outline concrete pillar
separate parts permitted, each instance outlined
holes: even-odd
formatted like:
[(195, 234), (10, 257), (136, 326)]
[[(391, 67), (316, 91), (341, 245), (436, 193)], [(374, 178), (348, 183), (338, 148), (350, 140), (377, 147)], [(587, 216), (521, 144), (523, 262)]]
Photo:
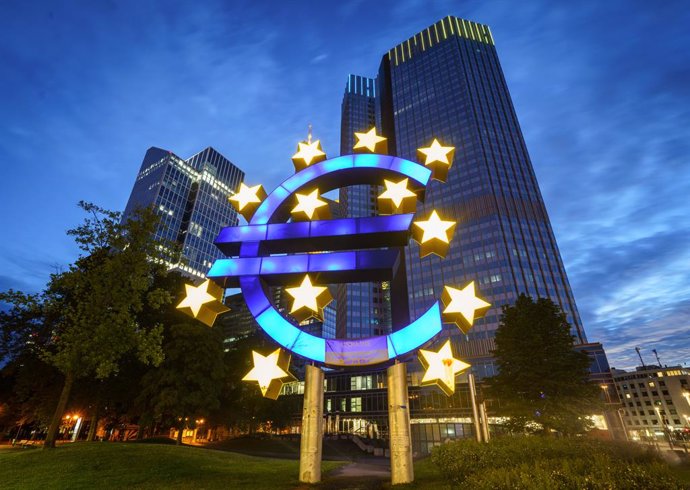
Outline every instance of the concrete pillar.
[(480, 411), (481, 415), (482, 425), (482, 429), (483, 437), (485, 442), (489, 442), (490, 438), (488, 419), (485, 402), (482, 402), (479, 406)]
[(474, 375), (472, 373), (468, 373), (468, 380), (470, 396), (470, 399), (472, 407), (474, 428), (477, 442), (482, 442), (481, 427), (480, 429), (479, 417), (476, 399), (476, 392)]
[(305, 483), (317, 483), (321, 481), (322, 443), (323, 435), (323, 410), (324, 388), (324, 373), (322, 369), (312, 365), (307, 365), (306, 369), (300, 452), (300, 460), (299, 481)]
[(392, 485), (411, 483), (414, 479), (410, 426), (410, 416), (407, 385), (407, 372), (405, 363), (397, 363), (387, 368), (387, 381), (389, 420), (390, 441), (391, 481)]

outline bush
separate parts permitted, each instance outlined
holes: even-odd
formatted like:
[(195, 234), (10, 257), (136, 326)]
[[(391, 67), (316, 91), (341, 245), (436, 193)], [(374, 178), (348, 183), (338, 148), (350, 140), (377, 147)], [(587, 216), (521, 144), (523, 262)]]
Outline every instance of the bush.
[(451, 485), (461, 485), (479, 490), (507, 488), (516, 489), (624, 489), (628, 490), (681, 489), (681, 485), (670, 474), (666, 466), (651, 449), (632, 444), (607, 442), (585, 439), (525, 437), (495, 439), (488, 444), (482, 444), (472, 440), (460, 440), (435, 448), (431, 455), (432, 461)]

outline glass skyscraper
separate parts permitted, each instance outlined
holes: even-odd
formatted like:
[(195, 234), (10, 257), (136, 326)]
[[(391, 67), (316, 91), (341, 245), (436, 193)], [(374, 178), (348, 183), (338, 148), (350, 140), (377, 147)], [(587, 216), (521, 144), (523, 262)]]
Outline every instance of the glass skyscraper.
[(484, 318), (477, 321), (467, 336), (454, 327), (447, 327), (452, 336), (454, 353), (471, 363), (478, 377), (494, 375), (490, 352), (493, 348), (493, 334), (498, 326), (502, 305), (514, 303), (520, 293), (549, 298), (558, 303), (566, 314), (577, 342), (585, 344), (586, 338), (501, 67), (491, 33), (488, 26), (449, 16), (400, 43), (383, 56), (378, 75), (378, 119), (384, 136), (389, 137), (389, 153), (415, 161), (418, 148), (427, 146), (437, 137), (442, 144), (456, 147), (454, 161), (445, 184), (433, 180), (427, 190), (425, 203), (418, 206), (417, 212), (424, 217), (435, 208), (443, 218), (458, 221), (455, 235), (445, 260), (431, 255), (420, 260), (416, 243), (409, 248), (406, 255), (411, 319), (416, 318), (440, 297), (444, 285), (463, 286), (474, 279), (480, 296), (493, 305)]
[(160, 216), (161, 220), (154, 237), (160, 240), (180, 245), (183, 257), (181, 263), (168, 263), (167, 266), (199, 279), (205, 278), (207, 271), (215, 260), (224, 256), (213, 243), (222, 227), (238, 225), (238, 215), (228, 200), (237, 190), (244, 177), (244, 173), (226, 158), (214, 149), (209, 147), (185, 160), (168, 151), (153, 146), (146, 153), (123, 215), (123, 220), (127, 220), (138, 207), (151, 207)]
[[(362, 338), (390, 333), (389, 292), (387, 283), (364, 282), (339, 285), (337, 289), (337, 307), (336, 336), (340, 338)], [(347, 82), (341, 108), (341, 138), (340, 155), (352, 154), (355, 141), (354, 132), (366, 132), (376, 125), (376, 80), (356, 75), (350, 75)], [(377, 197), (380, 192), (379, 186), (359, 185), (340, 189), (339, 200), (347, 217), (365, 217), (377, 215)]]
[[(432, 181), (427, 189), (425, 202), (416, 208), (421, 217), (436, 209), (443, 218), (458, 222), (446, 259), (430, 256), (420, 259), (417, 245), (412, 243), (405, 253), (411, 321), (415, 319), (440, 298), (444, 285), (462, 287), (474, 280), (478, 295), (493, 305), (465, 336), (456, 326), (444, 325), (443, 338), (451, 338), (455, 356), (469, 363), (479, 379), (496, 374), (491, 354), (503, 304), (513, 304), (520, 293), (553, 299), (566, 314), (579, 348), (603, 354), (600, 344), (588, 344), (572, 294), (488, 26), (448, 16), (391, 49), (382, 59), (376, 79), (349, 75), (342, 104), (341, 154), (352, 153), (355, 131), (363, 132), (375, 125), (378, 133), (388, 138), (388, 153), (417, 162), (417, 148), (428, 147), (435, 137), (445, 146), (455, 146), (455, 158), (446, 183)], [(326, 374), (325, 412), (327, 432), (352, 432), (386, 438), (388, 422), (384, 368), (332, 371)], [(414, 452), (425, 453), (444, 440), (471, 436), (473, 431), (467, 384), (458, 377), (455, 394), (448, 398), (435, 387), (420, 387), (422, 369), (415, 360), (409, 366), (409, 394)], [(338, 337), (366, 337), (391, 330), (389, 308), (386, 284), (360, 283), (338, 287)], [(376, 215), (379, 189), (374, 186), (354, 186), (341, 190), (340, 199), (349, 217)], [(600, 381), (593, 354), (593, 379)], [(367, 326), (379, 324), (379, 331)]]

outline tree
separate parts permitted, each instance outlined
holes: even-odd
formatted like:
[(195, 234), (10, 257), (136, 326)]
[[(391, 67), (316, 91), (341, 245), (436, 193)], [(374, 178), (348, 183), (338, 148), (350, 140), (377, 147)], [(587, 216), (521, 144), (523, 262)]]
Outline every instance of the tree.
[(578, 433), (587, 429), (589, 422), (584, 416), (593, 412), (600, 405), (598, 387), (589, 381), (589, 358), (586, 353), (575, 350), (569, 324), (564, 313), (549, 299), (539, 298), (535, 301), (527, 296), (521, 294), (514, 305), (504, 307), (500, 324), (495, 336), (496, 347), (494, 352), (499, 374), (486, 380), (488, 395), (498, 400), (500, 415), (509, 416), (508, 429), (524, 431), (538, 423), (547, 434), (553, 429), (564, 434)]
[(187, 426), (193, 426), (195, 418), (203, 416), (207, 418), (210, 411), (219, 408), (219, 399), (226, 372), (223, 360), (224, 356), (222, 338), (218, 330), (210, 329), (200, 323), (188, 321), (170, 326), (167, 330), (163, 348), (165, 360), (159, 367), (151, 370), (144, 375), (139, 400), (140, 404), (145, 407), (144, 412), (169, 422), (178, 428), (177, 444), (181, 443), (183, 429)]
[(119, 213), (106, 210), (89, 203), (80, 202), (78, 206), (91, 215), (81, 226), (69, 231), (84, 254), (65, 272), (52, 276), (45, 294), (45, 319), (51, 331), (51, 341), (44, 350), (45, 359), (64, 375), (61, 393), (48, 430), (45, 447), (54, 447), (57, 431), (74, 383), (77, 378), (89, 376), (104, 379), (117, 371), (121, 358), (134, 351), (142, 362), (157, 364), (162, 361), (161, 340), (162, 327), (157, 324), (144, 325), (137, 322), (137, 314), (145, 308), (157, 309), (172, 300), (165, 289), (151, 287), (154, 276), (165, 271), (151, 259), (160, 258), (164, 247), (151, 238), (159, 221), (151, 209), (141, 209), (134, 218), (121, 222)]

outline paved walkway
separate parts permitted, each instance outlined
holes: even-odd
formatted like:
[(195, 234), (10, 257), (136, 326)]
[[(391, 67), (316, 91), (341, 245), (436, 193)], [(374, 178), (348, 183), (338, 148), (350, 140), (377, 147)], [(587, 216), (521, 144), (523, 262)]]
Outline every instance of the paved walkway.
[(390, 479), (390, 468), (386, 460), (386, 464), (374, 464), (366, 462), (356, 462), (341, 467), (333, 471), (329, 476), (336, 477), (370, 477)]
[(355, 462), (341, 467), (328, 474), (321, 484), (320, 488), (330, 490), (376, 490), (390, 487), (390, 469), (387, 459), (380, 462)]

